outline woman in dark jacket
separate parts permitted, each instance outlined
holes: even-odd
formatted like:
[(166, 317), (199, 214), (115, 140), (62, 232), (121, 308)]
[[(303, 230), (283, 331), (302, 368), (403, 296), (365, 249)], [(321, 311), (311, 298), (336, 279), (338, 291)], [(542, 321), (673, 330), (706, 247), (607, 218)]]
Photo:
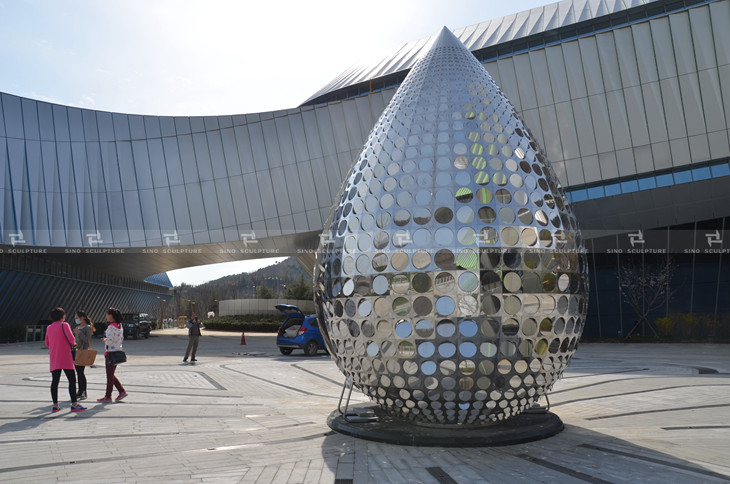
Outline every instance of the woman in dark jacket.
[[(91, 349), (91, 341), (93, 334), (93, 325), (84, 311), (77, 311), (75, 314), (75, 321), (78, 326), (74, 331), (77, 341), (77, 349)], [(78, 382), (78, 392), (77, 397), (79, 401), (87, 399), (87, 381), (84, 373), (85, 367), (83, 366), (75, 365)]]

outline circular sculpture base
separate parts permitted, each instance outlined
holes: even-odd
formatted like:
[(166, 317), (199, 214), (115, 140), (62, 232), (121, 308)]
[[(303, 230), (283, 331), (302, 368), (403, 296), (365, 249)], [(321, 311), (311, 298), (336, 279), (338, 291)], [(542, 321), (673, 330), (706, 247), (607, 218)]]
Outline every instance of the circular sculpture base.
[(337, 409), (328, 416), (328, 427), (337, 432), (368, 440), (400, 445), (439, 447), (486, 447), (511, 445), (535, 441), (556, 435), (564, 429), (564, 425), (558, 416), (550, 412), (524, 412), (506, 420), (480, 426), (468, 427), (456, 426), (426, 426), (414, 424), (408, 421), (396, 418), (377, 407), (370, 406), (364, 407), (359, 406), (350, 408), (347, 421)]

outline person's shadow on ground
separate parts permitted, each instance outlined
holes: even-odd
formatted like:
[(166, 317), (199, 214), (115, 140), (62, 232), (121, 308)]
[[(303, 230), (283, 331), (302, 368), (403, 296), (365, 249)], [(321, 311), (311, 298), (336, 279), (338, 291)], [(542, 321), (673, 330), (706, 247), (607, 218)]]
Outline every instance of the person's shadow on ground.
[[(52, 403), (28, 410), (22, 413), (28, 417), (24, 418), (4, 417), (3, 419), (8, 421), (0, 426), (0, 435), (7, 435), (13, 432), (31, 430), (48, 423), (53, 419), (62, 418), (62, 419), (75, 418), (89, 418), (102, 413), (107, 410), (107, 405), (98, 405), (88, 406), (86, 411), (74, 412), (70, 411), (70, 402), (61, 403), (61, 411), (55, 413), (51, 413)], [(81, 405), (86, 406), (82, 400)], [(42, 440), (41, 436), (36, 440)]]

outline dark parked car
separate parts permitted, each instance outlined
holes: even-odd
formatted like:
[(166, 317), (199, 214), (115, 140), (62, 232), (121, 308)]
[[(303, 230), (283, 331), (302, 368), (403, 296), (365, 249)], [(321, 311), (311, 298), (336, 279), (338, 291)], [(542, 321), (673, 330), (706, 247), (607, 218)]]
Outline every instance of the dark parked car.
[(124, 313), (121, 325), (123, 329), (123, 334), (125, 339), (131, 338), (134, 339), (139, 339), (142, 335), (145, 339), (149, 338), (151, 330), (151, 322), (137, 313)]
[(286, 315), (287, 317), (280, 327), (278, 333), (276, 342), (279, 349), (282, 354), (287, 355), (291, 354), (294, 349), (303, 349), (305, 354), (309, 356), (315, 356), (320, 349), (326, 349), (316, 316), (316, 315), (305, 316), (299, 308), (295, 306), (286, 304), (281, 304), (274, 306), (280, 311)]

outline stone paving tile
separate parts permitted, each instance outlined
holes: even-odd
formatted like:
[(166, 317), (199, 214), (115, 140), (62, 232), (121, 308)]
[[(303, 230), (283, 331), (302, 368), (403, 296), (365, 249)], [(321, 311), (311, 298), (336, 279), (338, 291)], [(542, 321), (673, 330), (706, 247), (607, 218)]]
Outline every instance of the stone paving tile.
[[(119, 375), (131, 395), (121, 403), (102, 405), (94, 401), (103, 392), (103, 368), (88, 369), (90, 396), (87, 412), (50, 414), (47, 354), (32, 343), (0, 347), (0, 482), (199, 482), (334, 483), (336, 479), (352, 479), (354, 483), (438, 482), (426, 469), (437, 466), (458, 483), (583, 482), (580, 476), (618, 482), (729, 482), (730, 406), (730, 352), (727, 345), (681, 345), (682, 352), (672, 345), (582, 345), (551, 397), (552, 409), (566, 423), (566, 430), (550, 439), (509, 447), (465, 449), (395, 446), (333, 433), (326, 425), (327, 415), (336, 408), (342, 376), (328, 357), (280, 356), (273, 343), (273, 335), (247, 334), (247, 346), (239, 346), (240, 336), (209, 332), (201, 342), (200, 365), (179, 366), (186, 342), (183, 330), (163, 330), (147, 340), (124, 342), (131, 361), (120, 368)], [(699, 374), (698, 367), (717, 369), (718, 374)], [(355, 392), (352, 403), (367, 402), (367, 398)], [(58, 394), (63, 397), (63, 381)]]

